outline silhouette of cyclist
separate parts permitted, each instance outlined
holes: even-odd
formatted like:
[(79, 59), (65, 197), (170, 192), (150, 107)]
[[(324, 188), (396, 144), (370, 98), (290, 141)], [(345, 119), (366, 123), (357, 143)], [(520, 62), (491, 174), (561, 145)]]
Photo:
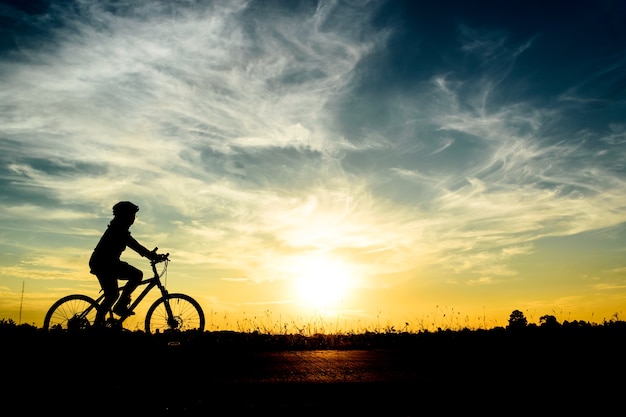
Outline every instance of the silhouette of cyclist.
[[(114, 304), (113, 312), (118, 315), (124, 317), (134, 314), (129, 308), (131, 295), (143, 278), (143, 271), (119, 259), (122, 253), (128, 246), (142, 256), (152, 260), (161, 260), (164, 255), (157, 254), (156, 250), (150, 251), (131, 236), (129, 229), (134, 222), (139, 207), (131, 202), (127, 201), (120, 201), (112, 207), (114, 217), (109, 224), (94, 250), (89, 261), (90, 272), (97, 277), (104, 293), (104, 299), (97, 314), (95, 323), (100, 326), (104, 324), (106, 314)], [(118, 300), (118, 279), (127, 281)]]

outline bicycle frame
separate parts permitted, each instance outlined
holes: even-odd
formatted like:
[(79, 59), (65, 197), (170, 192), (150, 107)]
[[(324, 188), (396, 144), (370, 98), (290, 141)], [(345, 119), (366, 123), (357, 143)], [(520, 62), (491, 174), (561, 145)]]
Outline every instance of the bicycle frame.
[[(143, 289), (130, 305), (128, 310), (133, 311), (142, 301), (153, 288), (156, 287), (160, 290), (162, 296), (165, 297), (168, 295), (168, 291), (161, 282), (160, 278), (167, 269), (168, 258), (165, 261), (165, 267), (163, 273), (159, 274), (155, 265), (159, 262), (152, 261), (150, 262), (153, 273), (153, 277), (141, 281), (137, 287), (145, 286)], [(104, 293), (95, 300), (100, 306), (104, 297)], [(165, 306), (168, 313), (171, 316), (170, 304), (166, 302)], [(115, 320), (121, 324), (128, 316), (124, 316)], [(110, 318), (113, 318), (112, 307), (108, 312)], [(123, 289), (123, 286), (117, 290), (121, 293)]]

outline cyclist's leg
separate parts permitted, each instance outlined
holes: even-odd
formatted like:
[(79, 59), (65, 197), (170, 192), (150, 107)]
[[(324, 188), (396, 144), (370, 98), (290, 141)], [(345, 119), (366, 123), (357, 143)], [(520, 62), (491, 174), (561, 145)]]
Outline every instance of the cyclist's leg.
[(96, 274), (104, 294), (104, 298), (101, 303), (97, 313), (95, 322), (96, 326), (104, 326), (107, 312), (109, 311), (117, 299), (119, 294), (117, 278), (113, 271), (103, 271)]
[(130, 302), (132, 292), (134, 291), (142, 280), (143, 276), (143, 272), (137, 268), (125, 262), (120, 261), (117, 267), (117, 277), (127, 281), (123, 288), (122, 293), (116, 305), (123, 309), (127, 308)]

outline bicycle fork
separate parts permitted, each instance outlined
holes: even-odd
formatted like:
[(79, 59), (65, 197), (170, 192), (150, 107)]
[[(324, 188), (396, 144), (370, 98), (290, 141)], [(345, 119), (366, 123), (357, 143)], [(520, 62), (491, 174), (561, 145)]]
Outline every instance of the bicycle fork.
[(173, 312), (170, 305), (169, 293), (163, 284), (159, 280), (156, 285), (157, 285), (162, 295), (163, 302), (167, 315), (167, 323), (170, 329), (174, 329), (178, 328), (179, 324), (178, 320), (174, 316)]

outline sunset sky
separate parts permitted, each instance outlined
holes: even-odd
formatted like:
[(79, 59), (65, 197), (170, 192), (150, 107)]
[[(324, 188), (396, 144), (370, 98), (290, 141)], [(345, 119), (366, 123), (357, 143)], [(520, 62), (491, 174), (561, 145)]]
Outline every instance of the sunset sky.
[[(187, 293), (202, 303), (209, 330), (332, 331), (506, 326), (510, 313), (518, 308), (532, 323), (548, 313), (559, 320), (600, 322), (622, 315), (626, 300), (626, 2), (597, 0), (559, 2), (515, 1), (201, 1), (18, 1), (0, 1), (0, 317), (41, 326), (46, 311), (56, 299), (75, 292), (97, 297), (100, 286), (87, 265), (91, 252), (111, 218), (111, 206), (122, 199), (141, 206), (131, 234), (147, 247), (172, 254), (166, 282), (170, 291)], [(128, 249), (122, 258), (150, 274), (148, 262)]]

